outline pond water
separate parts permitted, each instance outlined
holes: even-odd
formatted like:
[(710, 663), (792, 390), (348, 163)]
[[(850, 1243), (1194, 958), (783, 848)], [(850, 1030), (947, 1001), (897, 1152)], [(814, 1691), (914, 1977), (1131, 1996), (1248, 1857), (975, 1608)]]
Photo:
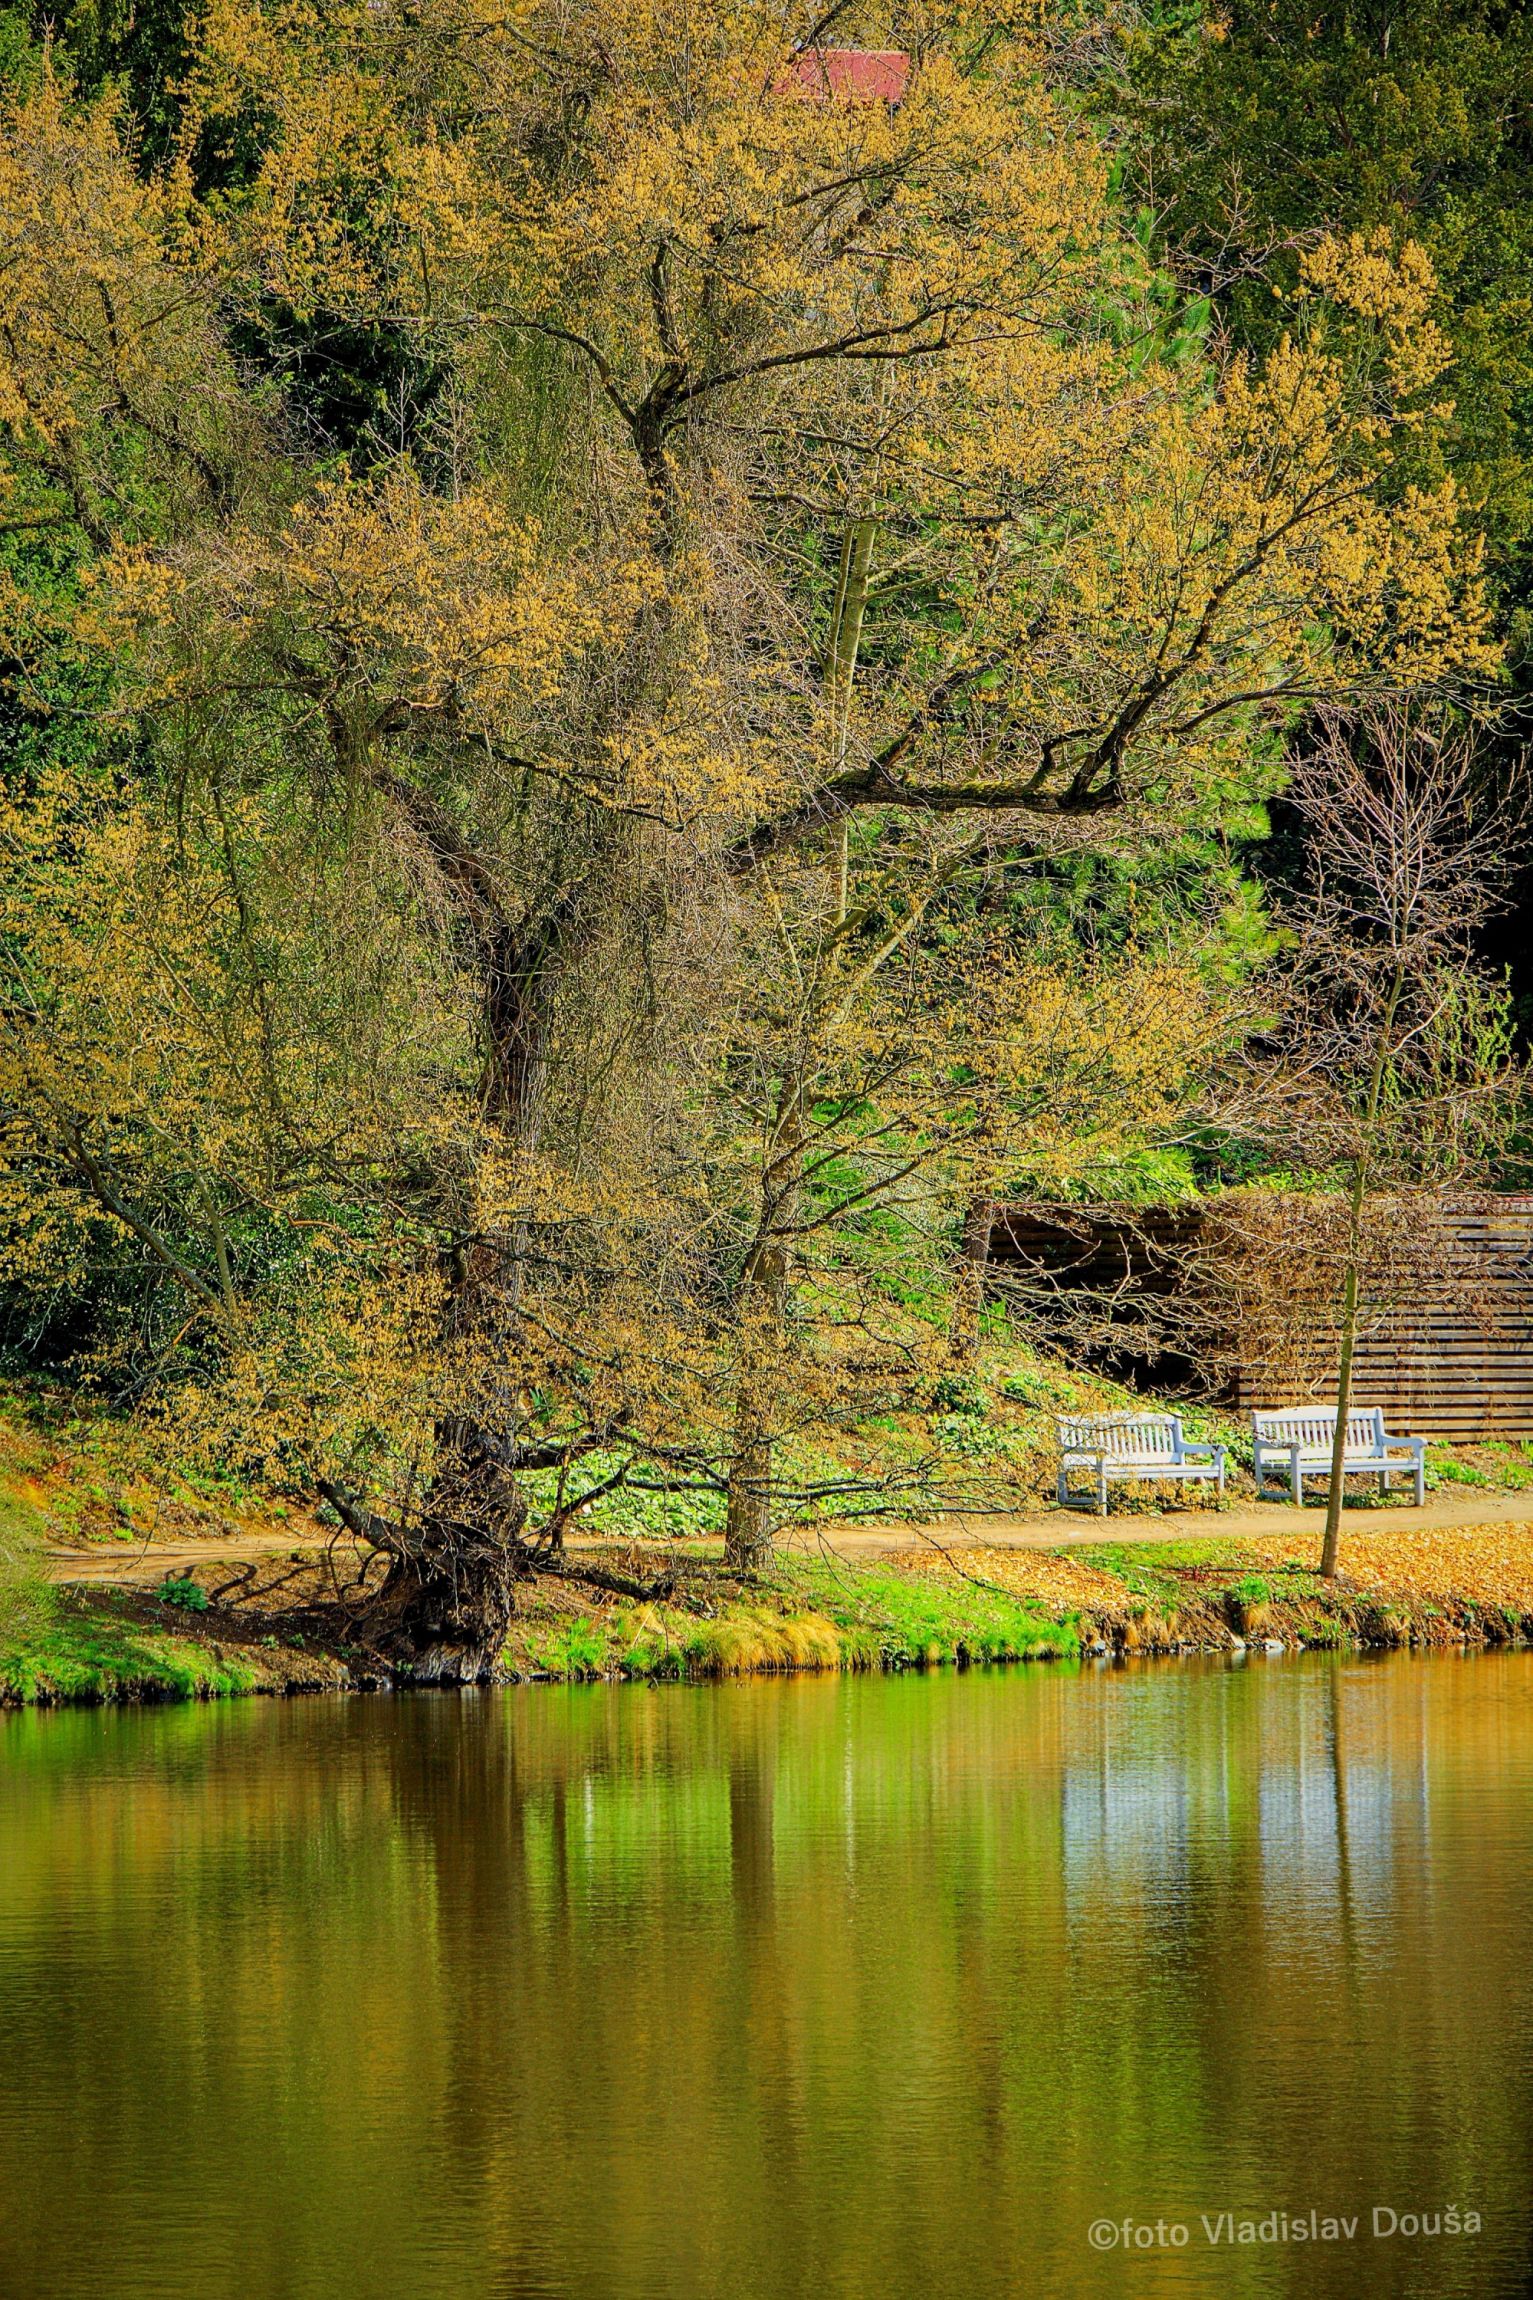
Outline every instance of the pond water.
[[(1524, 2295), (1533, 2279), (1533, 1654), (1479, 1658), (1302, 1659), (651, 1689), (606, 1687), (0, 1717), (0, 2295), (5, 2300), (479, 2300), (1049, 2295)], [(1412, 2236), (1405, 2218), (1453, 2208), (1478, 2230)]]

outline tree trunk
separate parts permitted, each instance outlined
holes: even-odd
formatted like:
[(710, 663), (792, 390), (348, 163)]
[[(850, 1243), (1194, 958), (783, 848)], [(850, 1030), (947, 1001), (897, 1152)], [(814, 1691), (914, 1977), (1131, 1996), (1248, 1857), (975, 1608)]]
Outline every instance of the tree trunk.
[(1366, 1169), (1361, 1155), (1355, 1163), (1349, 1210), (1348, 1238), (1343, 1284), (1342, 1318), (1338, 1367), (1335, 1432), (1333, 1437), (1326, 1519), (1319, 1572), (1323, 1578), (1334, 1578), (1338, 1568), (1340, 1529), (1344, 1479), (1342, 1465), (1344, 1457), (1359, 1309), (1359, 1266)]
[(742, 1277), (734, 1429), (731, 1451), (725, 1545), (726, 1561), (735, 1571), (753, 1571), (770, 1557), (774, 1534), (773, 1477), (777, 1436), (781, 1426), (792, 1240), (798, 1213), (804, 1151), (804, 1089), (802, 1064), (794, 1064), (782, 1084), (761, 1184), (761, 1207), (756, 1237)]
[[(803, 1172), (807, 1083), (812, 1068), (808, 1049), (824, 1026), (829, 1005), (822, 987), (821, 1001), (811, 1012), (802, 1036), (789, 1053), (762, 1175), (760, 1219), (741, 1287), (741, 1329), (725, 1535), (726, 1563), (736, 1571), (753, 1571), (770, 1558), (774, 1539), (773, 1479), (776, 1444), (783, 1416), (788, 1299)], [(869, 596), (877, 519), (864, 515), (850, 518), (845, 528), (823, 664), (831, 719), (831, 778), (846, 766), (853, 685)], [(843, 929), (848, 911), (850, 855), (845, 822), (833, 829), (831, 853), (836, 880), (835, 928)]]
[(503, 1653), (514, 1612), (514, 1577), (506, 1544), (491, 1540), (467, 1544), (455, 1527), (449, 1538), (434, 1542), (407, 1560), (395, 1559), (369, 1625), (376, 1650), (394, 1663), (409, 1682), (440, 1685), (496, 1682), (504, 1673)]
[(1350, 1402), (1359, 1306), (1359, 1277), (1364, 1209), (1384, 1082), (1406, 976), (1403, 960), (1397, 957), (1375, 1040), (1359, 1145), (1353, 1166), (1344, 1279), (1336, 1410), (1326, 1520), (1319, 1571), (1323, 1578), (1333, 1579), (1338, 1569), (1346, 1422)]
[[(517, 1321), (528, 1240), (525, 1222), (454, 1251), (448, 1262), (444, 1333), (483, 1349), (483, 1376), (474, 1405), (438, 1422), (435, 1471), (416, 1518), (380, 1531), (391, 1561), (388, 1576), (365, 1624), (374, 1648), (421, 1682), (480, 1682), (498, 1675), (518, 1582), (533, 1568), (520, 1539), (528, 1512), (511, 1459), (512, 1401), (498, 1397), (499, 1362)], [(379, 784), (429, 850), (459, 913), (461, 961), (477, 976), (481, 1005), (482, 1055), (480, 1106), (487, 1124), (509, 1144), (533, 1149), (542, 1127), (552, 1000), (579, 894), (569, 888), (531, 918), (511, 915), (493, 861), (464, 839), (455, 822), (429, 795), (395, 776), (380, 775)]]
[(486, 937), (483, 951), (485, 1056), (481, 1093), (485, 1114), (523, 1147), (535, 1147), (541, 1129), (547, 1076), (547, 1052), (554, 993), (575, 901), (568, 892), (537, 920), (514, 924), (504, 920)]
[(389, 1573), (357, 1625), (372, 1651), (414, 1682), (443, 1684), (493, 1681), (501, 1672), (502, 1654), (514, 1608), (515, 1583), (533, 1568), (520, 1538), (528, 1513), (504, 1447), (491, 1432), (469, 1419), (445, 1418), (439, 1428), (437, 1470), (418, 1515), (394, 1523), (351, 1505), (333, 1486), (323, 1489), (349, 1525), (389, 1557)]
[(759, 1569), (771, 1557), (774, 1535), (772, 1484), (774, 1461), (773, 1419), (766, 1382), (757, 1383), (755, 1369), (740, 1368), (728, 1490), (725, 1541), (725, 1563), (732, 1571), (749, 1573)]
[[(747, 1272), (736, 1383), (736, 1404), (728, 1490), (725, 1545), (726, 1563), (735, 1571), (752, 1572), (770, 1559), (775, 1538), (773, 1483), (776, 1436), (780, 1426), (788, 1276), (787, 1244), (769, 1229)], [(762, 1219), (780, 1219), (780, 1204)]]
[(949, 1337), (949, 1354), (956, 1362), (967, 1363), (974, 1358), (978, 1345), (993, 1231), (998, 1209), (995, 1198), (984, 1193), (971, 1199), (965, 1219), (959, 1262), (955, 1275), (954, 1304)]

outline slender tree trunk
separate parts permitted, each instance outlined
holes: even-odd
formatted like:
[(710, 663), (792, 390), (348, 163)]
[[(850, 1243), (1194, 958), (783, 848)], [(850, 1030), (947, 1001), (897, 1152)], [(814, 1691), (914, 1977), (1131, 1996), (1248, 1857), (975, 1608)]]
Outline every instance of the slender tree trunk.
[[(793, 1229), (798, 1209), (803, 1159), (807, 1060), (801, 1047), (790, 1055), (763, 1174), (760, 1222), (741, 1288), (741, 1327), (726, 1517), (725, 1560), (735, 1570), (752, 1571), (770, 1557), (775, 1534), (773, 1484), (777, 1437), (781, 1426)], [(831, 724), (831, 774), (844, 767), (848, 751), (853, 683), (870, 592), (872, 557), (878, 521), (860, 514), (846, 521), (823, 662)], [(848, 827), (843, 820), (831, 833), (831, 861), (836, 880), (835, 929), (841, 930), (848, 915), (850, 862)]]
[(1342, 1317), (1338, 1366), (1335, 1431), (1333, 1436), (1327, 1509), (1319, 1572), (1324, 1578), (1334, 1578), (1338, 1566), (1347, 1416), (1349, 1412), (1359, 1308), (1359, 1270), (1363, 1210), (1366, 1186), (1366, 1164), (1361, 1154), (1355, 1162), (1349, 1205), (1349, 1223), (1343, 1282)]
[(994, 1196), (981, 1193), (971, 1198), (966, 1215), (957, 1270), (955, 1274), (954, 1305), (949, 1334), (949, 1354), (956, 1362), (971, 1362), (977, 1350), (994, 1226), (998, 1209)]
[(878, 522), (871, 516), (851, 518), (845, 530), (826, 661), (832, 713), (831, 774), (845, 770), (849, 745), (852, 689), (871, 586), (871, 560)]
[(735, 1409), (726, 1519), (725, 1560), (734, 1570), (753, 1571), (770, 1557), (775, 1532), (773, 1487), (776, 1447), (783, 1416), (788, 1302), (793, 1233), (798, 1213), (804, 1153), (804, 1071), (797, 1059), (780, 1089), (774, 1127), (762, 1176), (761, 1207), (756, 1238), (742, 1278)]
[(752, 1572), (770, 1559), (774, 1537), (773, 1481), (776, 1423), (776, 1399), (781, 1323), (764, 1301), (759, 1329), (742, 1341), (737, 1373), (737, 1393), (727, 1501), (725, 1559), (732, 1571)]
[(1404, 961), (1397, 961), (1381, 1015), (1370, 1069), (1361, 1140), (1353, 1166), (1344, 1275), (1335, 1423), (1320, 1570), (1322, 1578), (1334, 1578), (1338, 1570), (1343, 1488), (1343, 1464), (1359, 1314), (1359, 1283), (1363, 1225), (1370, 1157), (1373, 1152), (1385, 1075), (1405, 979)]

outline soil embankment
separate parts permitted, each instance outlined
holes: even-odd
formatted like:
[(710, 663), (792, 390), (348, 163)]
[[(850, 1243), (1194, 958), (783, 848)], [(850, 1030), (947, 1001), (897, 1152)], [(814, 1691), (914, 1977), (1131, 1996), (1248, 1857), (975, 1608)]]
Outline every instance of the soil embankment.
[[(803, 1670), (868, 1669), (1313, 1647), (1490, 1646), (1533, 1640), (1533, 1528), (1525, 1512), (1436, 1525), (1405, 1524), (1417, 1512), (1360, 1511), (1345, 1540), (1343, 1578), (1327, 1584), (1314, 1573), (1314, 1529), (1290, 1511), (1287, 1528), (1234, 1534), (1210, 1515), (1195, 1538), (1128, 1518), (1062, 1544), (1059, 1527), (987, 1539), (990, 1528), (937, 1529), (882, 1550), (845, 1539), (790, 1546), (771, 1570), (746, 1581), (727, 1574), (710, 1544), (628, 1546), (598, 1553), (607, 1568), (653, 1579), (663, 1558), (674, 1589), (663, 1603), (637, 1603), (560, 1580), (527, 1585), (504, 1656), (507, 1680), (668, 1680)], [(233, 1542), (140, 1544), (134, 1559), (68, 1560), (69, 1580), (36, 1609), (29, 1629), (0, 1656), (0, 1701), (118, 1700), (213, 1697), (242, 1692), (359, 1689), (408, 1682), (378, 1667), (357, 1637), (344, 1598), (361, 1562), (332, 1543), (277, 1550), (252, 1534)]]

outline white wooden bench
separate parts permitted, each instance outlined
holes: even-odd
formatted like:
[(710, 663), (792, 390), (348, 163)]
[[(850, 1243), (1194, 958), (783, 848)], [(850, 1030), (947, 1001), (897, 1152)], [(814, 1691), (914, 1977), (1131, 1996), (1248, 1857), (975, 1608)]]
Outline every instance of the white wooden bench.
[[(1253, 1413), (1253, 1454), (1258, 1496), (1268, 1495), (1268, 1477), (1275, 1471), (1288, 1480), (1294, 1504), (1302, 1504), (1304, 1475), (1329, 1477), (1337, 1415), (1335, 1408), (1301, 1408)], [(1381, 1493), (1387, 1493), (1391, 1474), (1413, 1473), (1416, 1506), (1423, 1506), (1425, 1438), (1393, 1436), (1385, 1430), (1382, 1408), (1354, 1410), (1348, 1413), (1342, 1473), (1377, 1474)]]
[[(1057, 1496), (1062, 1507), (1092, 1501), (1101, 1516), (1108, 1514), (1108, 1480), (1213, 1480), (1220, 1495), (1224, 1494), (1225, 1448), (1186, 1440), (1180, 1417), (1172, 1415), (1101, 1415), (1058, 1420), (1057, 1430), (1061, 1456)], [(1094, 1490), (1088, 1494), (1071, 1493), (1071, 1472), (1082, 1469), (1090, 1471)]]

